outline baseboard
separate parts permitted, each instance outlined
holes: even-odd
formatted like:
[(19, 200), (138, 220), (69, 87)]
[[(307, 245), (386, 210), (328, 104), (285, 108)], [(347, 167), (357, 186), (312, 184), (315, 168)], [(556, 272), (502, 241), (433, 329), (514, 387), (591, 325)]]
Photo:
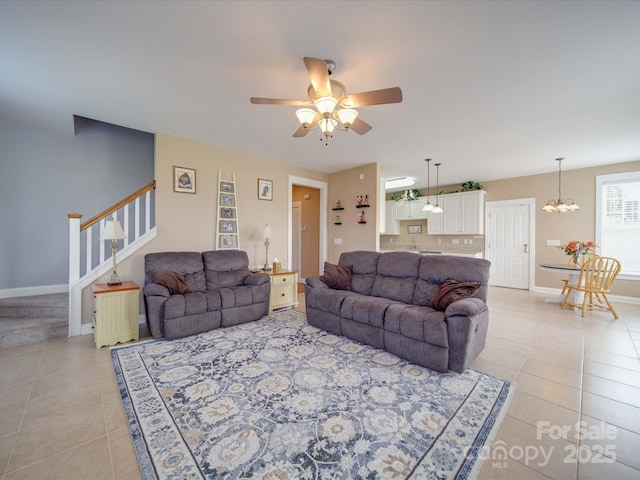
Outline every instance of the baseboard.
[(49, 285), (29, 287), (25, 287), (6, 289), (0, 289), (0, 299), (9, 298), (39, 295), (63, 293), (68, 293), (68, 284), (60, 284), (56, 285)]
[[(623, 303), (634, 304), (640, 304), (640, 297), (633, 297), (614, 295), (609, 294), (608, 297), (610, 301)], [(552, 296), (556, 296), (560, 295), (562, 290), (553, 288), (535, 286), (535, 287), (531, 289), (532, 292), (544, 294)]]

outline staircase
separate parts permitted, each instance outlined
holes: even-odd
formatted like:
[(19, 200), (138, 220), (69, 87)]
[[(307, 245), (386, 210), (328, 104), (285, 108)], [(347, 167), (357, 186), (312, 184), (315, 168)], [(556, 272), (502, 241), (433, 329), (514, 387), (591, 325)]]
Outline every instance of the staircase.
[(69, 297), (67, 293), (40, 295), (0, 299), (0, 348), (4, 348), (45, 341), (52, 338), (67, 337), (69, 332), (68, 320), (69, 316)]

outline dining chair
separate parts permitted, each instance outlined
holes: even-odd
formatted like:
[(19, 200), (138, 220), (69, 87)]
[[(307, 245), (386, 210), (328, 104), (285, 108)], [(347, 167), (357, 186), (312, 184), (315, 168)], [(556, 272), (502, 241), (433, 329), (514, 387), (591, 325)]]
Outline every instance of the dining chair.
[[(561, 294), (561, 295), (565, 295), (567, 291), (567, 288), (569, 283), (569, 279), (562, 279), (563, 284), (563, 288)], [(599, 255), (594, 252), (591, 252), (585, 256), (584, 262), (585, 262), (589, 260), (594, 257), (598, 257)]]
[[(582, 265), (578, 282), (575, 286), (567, 283), (565, 297), (561, 307), (563, 310), (566, 306), (577, 307), (581, 307), (583, 318), (588, 306), (591, 311), (595, 308), (605, 310), (609, 310), (613, 315), (615, 319), (619, 319), (617, 313), (607, 296), (611, 286), (618, 274), (621, 268), (620, 262), (616, 259), (609, 257), (592, 256)], [(570, 303), (569, 299), (573, 290), (584, 293), (582, 305)]]

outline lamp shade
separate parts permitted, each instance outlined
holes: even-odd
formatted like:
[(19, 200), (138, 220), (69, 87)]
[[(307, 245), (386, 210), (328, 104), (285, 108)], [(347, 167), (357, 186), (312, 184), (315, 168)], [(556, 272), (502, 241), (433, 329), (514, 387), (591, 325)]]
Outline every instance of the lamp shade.
[(329, 135), (334, 131), (336, 124), (337, 123), (335, 119), (331, 118), (321, 118), (318, 123), (319, 127), (321, 130), (325, 135)]
[(266, 224), (263, 230), (263, 239), (268, 240), (270, 240), (272, 237), (273, 236), (271, 227), (270, 227), (267, 225)]
[(333, 112), (334, 108), (337, 103), (336, 99), (330, 96), (325, 97), (321, 97), (317, 99), (314, 103), (316, 107), (321, 114), (329, 113)]
[(358, 112), (353, 109), (341, 109), (337, 111), (337, 115), (340, 121), (344, 126), (348, 128), (358, 116)]
[(118, 240), (127, 238), (119, 222), (115, 220), (106, 220), (100, 239), (105, 240)]
[(314, 110), (307, 108), (303, 108), (296, 111), (296, 115), (301, 124), (306, 127), (310, 126), (314, 119), (315, 119), (316, 113)]

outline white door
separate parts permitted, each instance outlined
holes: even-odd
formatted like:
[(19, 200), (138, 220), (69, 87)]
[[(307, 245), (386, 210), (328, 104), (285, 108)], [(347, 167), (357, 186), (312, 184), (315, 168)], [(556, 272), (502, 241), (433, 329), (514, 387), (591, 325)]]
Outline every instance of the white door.
[(301, 235), (300, 231), (301, 221), (301, 202), (292, 202), (292, 270), (300, 272), (301, 256)]
[(491, 261), (490, 274), (490, 285), (523, 289), (530, 289), (532, 268), (531, 263), (534, 258), (531, 239), (533, 235), (532, 231), (533, 199), (525, 199), (497, 202), (487, 202), (486, 206), (487, 212), (488, 245), (486, 251), (486, 258)]

